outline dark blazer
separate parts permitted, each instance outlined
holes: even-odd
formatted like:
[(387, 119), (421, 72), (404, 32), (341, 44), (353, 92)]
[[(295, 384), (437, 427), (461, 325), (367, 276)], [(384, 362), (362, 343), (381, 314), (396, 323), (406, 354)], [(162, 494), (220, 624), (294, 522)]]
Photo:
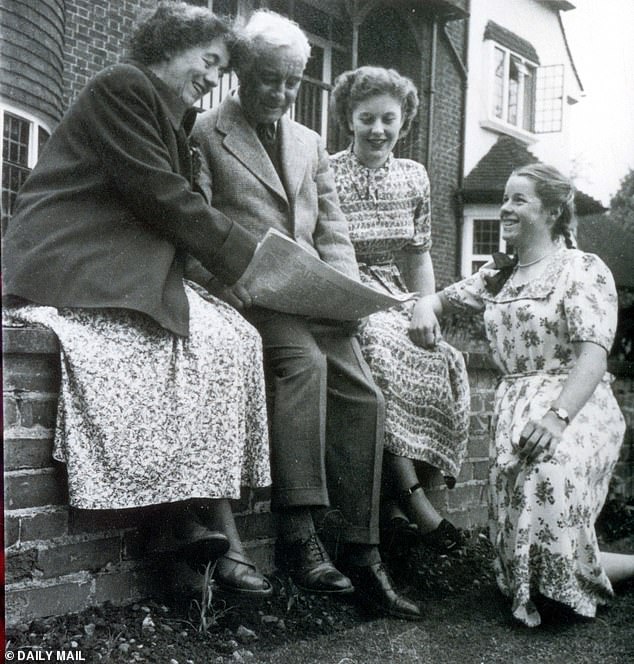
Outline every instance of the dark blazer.
[(340, 208), (333, 177), (328, 158), (319, 135), (284, 115), (278, 122), (279, 139), (281, 143), (281, 179), (275, 169), (253, 127), (249, 124), (235, 95), (228, 95), (218, 107), (200, 114), (192, 134), (202, 153), (201, 187), (208, 192), (215, 207), (258, 237), (262, 237), (268, 228), (274, 228), (291, 237), (307, 250), (347, 275), (358, 279), (358, 270), (353, 247), (349, 238), (347, 222)]
[(182, 282), (185, 254), (190, 253), (225, 283), (232, 284), (244, 270), (255, 248), (256, 238), (209, 205), (202, 194), (192, 189), (192, 159), (187, 135), (195, 114), (162, 81), (145, 69), (132, 64), (117, 64), (102, 71), (85, 87), (50, 138), (37, 165), (19, 193), (15, 214), (9, 222), (4, 245), (4, 294), (21, 296), (36, 303), (58, 307), (118, 307), (142, 311), (176, 334), (187, 335), (189, 310)]

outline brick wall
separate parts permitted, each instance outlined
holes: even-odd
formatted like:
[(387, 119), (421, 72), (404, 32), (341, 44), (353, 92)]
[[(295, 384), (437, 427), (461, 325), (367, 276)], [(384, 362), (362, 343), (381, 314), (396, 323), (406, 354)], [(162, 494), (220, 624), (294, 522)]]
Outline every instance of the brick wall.
[[(51, 460), (59, 379), (59, 355), (56, 337), (46, 330), (3, 328), (4, 376), (4, 445), (6, 596), (7, 622), (12, 624), (40, 616), (60, 614), (105, 602), (125, 603), (163, 591), (166, 577), (160, 573), (169, 558), (174, 543), (163, 527), (160, 511), (153, 509), (97, 512), (71, 509), (68, 505), (65, 466)], [(272, 569), (272, 517), (269, 510), (269, 491), (262, 490), (253, 493), (247, 492), (233, 504), (237, 522), (252, 558), (265, 570)], [(186, 571), (182, 568), (174, 580), (175, 584), (190, 583)]]
[[(152, 509), (96, 512), (70, 509), (68, 505), (65, 467), (53, 461), (51, 456), (59, 378), (59, 355), (56, 337), (46, 330), (30, 328), (3, 328), (4, 380), (6, 603), (9, 624), (41, 616), (65, 613), (107, 601), (122, 603), (157, 594), (164, 584), (164, 577), (157, 576), (169, 557), (173, 544), (162, 528), (160, 512)], [(486, 521), (485, 495), (487, 444), (486, 433), (490, 416), (490, 395), (494, 379), (491, 371), (485, 368), (474, 373), (472, 433), (468, 456), (457, 487), (450, 492), (443, 488), (439, 477), (429, 478), (432, 500), (459, 525), (471, 528)], [(233, 506), (239, 528), (250, 554), (264, 571), (272, 571), (274, 522), (269, 509), (269, 491), (246, 492)]]
[(118, 61), (124, 53), (126, 36), (131, 33), (131, 28), (140, 10), (156, 7), (156, 0), (119, 0), (115, 3), (110, 0), (66, 0), (66, 24), (64, 54), (64, 89), (65, 93), (64, 108), (68, 108), (79, 92), (88, 82), (95, 75), (103, 68)]
[[(12, 624), (40, 616), (60, 614), (109, 601), (122, 604), (165, 591), (165, 578), (173, 578), (174, 585), (195, 583), (182, 567), (176, 576), (164, 574), (174, 544), (162, 524), (160, 510), (154, 509), (97, 512), (71, 509), (68, 505), (65, 467), (51, 459), (59, 376), (59, 355), (56, 337), (46, 330), (31, 328), (3, 328), (4, 375), (4, 422), (6, 589), (7, 622)], [(486, 496), (489, 432), (496, 375), (484, 353), (469, 354), (468, 365), (472, 395), (470, 433), (467, 456), (454, 490), (448, 491), (437, 472), (427, 479), (428, 495), (437, 508), (459, 526), (471, 528), (487, 524)], [(273, 569), (274, 522), (269, 509), (269, 490), (247, 491), (233, 505), (236, 521), (249, 553), (265, 573)], [(631, 460), (634, 456), (634, 382), (632, 366), (611, 366), (617, 377), (614, 388), (629, 425), (619, 470), (619, 490), (627, 496), (634, 495)]]

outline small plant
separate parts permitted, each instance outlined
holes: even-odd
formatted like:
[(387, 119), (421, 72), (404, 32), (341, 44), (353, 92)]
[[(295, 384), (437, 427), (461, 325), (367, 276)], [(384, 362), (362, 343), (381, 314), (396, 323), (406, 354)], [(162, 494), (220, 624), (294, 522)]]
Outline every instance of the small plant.
[(225, 603), (221, 602), (223, 608), (217, 608), (213, 603), (213, 586), (212, 579), (215, 568), (216, 561), (207, 563), (203, 576), (200, 600), (194, 599), (191, 602), (189, 614), (192, 619), (190, 623), (197, 631), (203, 634), (208, 634), (210, 629), (218, 624), (218, 620), (230, 610), (230, 607), (226, 607)]
[(207, 634), (211, 626), (217, 625), (217, 617), (214, 610), (212, 602), (213, 598), (212, 582), (212, 578), (216, 563), (209, 562), (206, 566), (203, 576), (200, 602), (196, 599), (192, 600), (191, 607), (195, 612), (196, 620), (195, 626), (199, 632)]

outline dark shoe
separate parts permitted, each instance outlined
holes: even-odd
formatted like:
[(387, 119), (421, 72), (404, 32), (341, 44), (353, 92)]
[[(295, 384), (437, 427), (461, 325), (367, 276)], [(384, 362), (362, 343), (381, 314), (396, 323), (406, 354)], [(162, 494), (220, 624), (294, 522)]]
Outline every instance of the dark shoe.
[(208, 564), (215, 561), (229, 550), (230, 546), (228, 538), (222, 533), (218, 531), (212, 531), (200, 523), (197, 519), (190, 517), (174, 521), (173, 532), (178, 542), (178, 554), (195, 572), (203, 572)]
[(287, 569), (295, 584), (301, 589), (309, 592), (318, 593), (343, 594), (352, 593), (354, 589), (349, 579), (335, 568), (317, 535), (313, 534), (307, 540), (285, 545), (284, 557)]
[(261, 597), (270, 596), (273, 591), (271, 583), (262, 575), (258, 573), (255, 565), (242, 554), (234, 551), (230, 551), (218, 559), (214, 573), (214, 578), (219, 588), (223, 591)]
[(420, 538), (422, 543), (442, 554), (456, 554), (465, 546), (465, 539), (462, 533), (456, 527), (444, 518), (437, 527), (433, 531), (421, 535)]
[(417, 526), (405, 518), (397, 516), (391, 519), (381, 527), (380, 538), (381, 544), (381, 548), (387, 555), (394, 556), (401, 556), (406, 555), (411, 549), (416, 547), (420, 542), (420, 534)]
[(383, 563), (379, 562), (369, 566), (352, 566), (347, 570), (356, 590), (358, 600), (365, 605), (368, 604), (383, 613), (400, 618), (413, 621), (422, 619), (421, 610), (415, 603), (406, 598), (399, 595), (394, 588), (391, 580)]

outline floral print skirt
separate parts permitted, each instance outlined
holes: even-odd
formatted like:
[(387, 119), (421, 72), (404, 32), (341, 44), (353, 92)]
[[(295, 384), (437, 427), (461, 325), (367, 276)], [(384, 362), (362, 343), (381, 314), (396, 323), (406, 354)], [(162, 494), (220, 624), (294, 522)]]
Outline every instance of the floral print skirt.
[(241, 484), (257, 487), (270, 485), (268, 436), (260, 336), (235, 310), (186, 281), (185, 286), (190, 312), (190, 335), (186, 339), (173, 334), (142, 313), (121, 309), (57, 308), (31, 305), (4, 311), (7, 324), (44, 325), (58, 336), (61, 354), (61, 381), (53, 457), (67, 464), (70, 504), (83, 509), (118, 509), (173, 502), (193, 498), (239, 498)]
[(360, 340), (364, 357), (370, 368), (374, 379), (385, 397), (385, 449), (395, 455), (426, 462), (438, 469), (446, 477), (457, 478), (465, 454), (468, 437), (470, 398), (468, 377), (462, 353), (443, 341), (434, 349), (429, 350), (413, 344), (408, 333), (413, 303), (407, 303), (401, 307), (371, 315), (362, 330)]
[(582, 616), (594, 617), (598, 603), (603, 605), (612, 594), (611, 585), (602, 567), (594, 525), (606, 498), (610, 479), (618, 458), (625, 428), (624, 420), (610, 387), (610, 378), (607, 374), (590, 399), (566, 429), (552, 459), (527, 463), (519, 459), (514, 449), (526, 421), (541, 418), (558, 395), (566, 374), (538, 374), (502, 379), (496, 393), (489, 490), (490, 535), (497, 554), (495, 565), (497, 581), (501, 591), (512, 599), (512, 611), (515, 618), (531, 627), (542, 622), (533, 598), (539, 595), (563, 603)]

